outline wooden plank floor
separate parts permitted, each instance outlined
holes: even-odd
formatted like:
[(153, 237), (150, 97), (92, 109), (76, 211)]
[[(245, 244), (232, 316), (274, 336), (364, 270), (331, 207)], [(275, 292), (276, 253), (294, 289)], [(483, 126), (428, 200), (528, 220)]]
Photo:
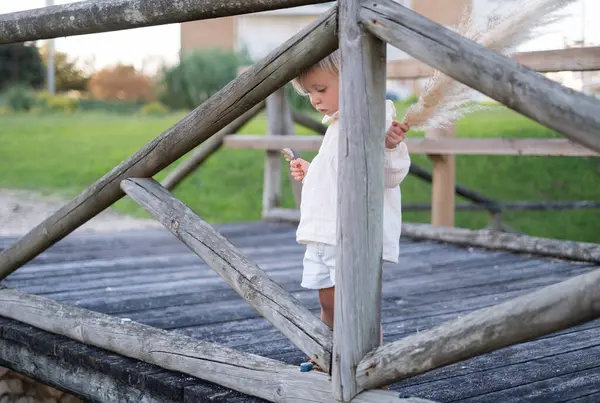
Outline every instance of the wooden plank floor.
[[(302, 363), (304, 356), (248, 305), (219, 277), (196, 256), (165, 230), (146, 230), (109, 234), (73, 234), (13, 274), (4, 282), (6, 286), (73, 305), (124, 318), (294, 364)], [(416, 242), (406, 238), (402, 240), (401, 260), (399, 265), (385, 265), (382, 308), (385, 343), (428, 328), (480, 308), (486, 307), (593, 269), (592, 265), (539, 258), (505, 252), (464, 248), (438, 243)], [(574, 328), (430, 372), (393, 385), (399, 393), (444, 402), (545, 402), (600, 402), (600, 320)], [(87, 346), (0, 317), (0, 330), (5, 343), (35, 350), (36, 354), (59, 357), (65, 363), (76, 364), (89, 371), (120, 379), (129, 386), (179, 402), (261, 402), (212, 384)], [(295, 242), (295, 228), (289, 225), (258, 222), (217, 226), (219, 230), (287, 290), (318, 315), (317, 293), (300, 287), (303, 247)], [(11, 362), (0, 350), (0, 366)], [(0, 239), (0, 248), (8, 246), (13, 239)], [(27, 366), (14, 357), (11, 366)]]

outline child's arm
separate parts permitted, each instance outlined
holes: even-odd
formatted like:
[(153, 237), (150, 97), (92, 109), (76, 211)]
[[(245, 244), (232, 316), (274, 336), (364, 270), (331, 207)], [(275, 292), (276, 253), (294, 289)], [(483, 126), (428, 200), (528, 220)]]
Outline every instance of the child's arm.
[(290, 170), (292, 178), (297, 181), (303, 182), (309, 168), (310, 163), (300, 158), (290, 161)]
[(386, 102), (386, 125), (388, 129), (386, 133), (385, 143), (384, 172), (384, 184), (386, 188), (393, 188), (399, 185), (408, 174), (411, 162), (407, 147), (404, 140), (409, 128), (406, 124), (400, 124), (392, 119), (397, 115), (395, 108), (392, 102), (388, 100)]
[(399, 185), (408, 174), (411, 162), (406, 143), (402, 142), (393, 149), (386, 148), (384, 160), (384, 186), (387, 188), (393, 188)]

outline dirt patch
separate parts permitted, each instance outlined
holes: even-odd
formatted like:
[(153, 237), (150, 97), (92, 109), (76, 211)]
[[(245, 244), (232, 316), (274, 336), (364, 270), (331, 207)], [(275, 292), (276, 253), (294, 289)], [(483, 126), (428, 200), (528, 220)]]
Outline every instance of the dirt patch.
[[(31, 191), (0, 189), (0, 236), (20, 236), (25, 234), (63, 206), (68, 200)], [(152, 228), (158, 228), (162, 225), (153, 219), (138, 219), (122, 215), (108, 209), (80, 227), (75, 231), (102, 232), (111, 232), (131, 229)]]

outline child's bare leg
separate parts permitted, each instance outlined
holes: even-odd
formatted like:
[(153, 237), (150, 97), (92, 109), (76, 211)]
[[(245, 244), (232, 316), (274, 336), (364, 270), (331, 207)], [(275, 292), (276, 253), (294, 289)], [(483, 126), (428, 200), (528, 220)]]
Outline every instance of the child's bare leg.
[(334, 291), (335, 287), (321, 289), (320, 288), (318, 292), (319, 296), (319, 300), (321, 307), (321, 319), (329, 328), (333, 329), (334, 321)]
[[(333, 329), (334, 325), (334, 301), (335, 287), (330, 287), (332, 288), (319, 289), (319, 300), (321, 307), (321, 319), (329, 328)], [(380, 330), (380, 344), (383, 344), (383, 328), (381, 325)], [(381, 387), (384, 389), (388, 389), (388, 385)]]

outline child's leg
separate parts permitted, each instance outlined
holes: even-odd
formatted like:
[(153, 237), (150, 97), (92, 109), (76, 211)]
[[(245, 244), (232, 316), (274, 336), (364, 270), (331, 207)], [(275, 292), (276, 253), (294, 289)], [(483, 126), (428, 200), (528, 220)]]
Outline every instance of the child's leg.
[(321, 319), (329, 328), (333, 329), (334, 321), (334, 293), (335, 287), (319, 289), (318, 293), (319, 297), (319, 301), (321, 306)]
[[(333, 329), (334, 325), (334, 301), (335, 287), (319, 289), (319, 300), (321, 307), (321, 318), (324, 323), (332, 329)], [(383, 329), (380, 325), (380, 344), (383, 344)]]

